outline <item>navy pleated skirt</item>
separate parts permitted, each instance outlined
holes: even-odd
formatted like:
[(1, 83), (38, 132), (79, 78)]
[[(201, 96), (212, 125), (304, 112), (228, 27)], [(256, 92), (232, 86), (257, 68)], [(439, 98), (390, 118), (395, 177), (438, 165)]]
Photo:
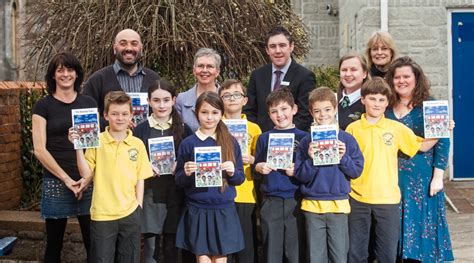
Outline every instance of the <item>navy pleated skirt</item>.
[(177, 231), (176, 240), (176, 247), (185, 249), (197, 255), (225, 255), (234, 253), (242, 250), (245, 246), (241, 227), (238, 215), (234, 205), (228, 208), (218, 209), (210, 209), (198, 208), (188, 204), (184, 213), (180, 220)]

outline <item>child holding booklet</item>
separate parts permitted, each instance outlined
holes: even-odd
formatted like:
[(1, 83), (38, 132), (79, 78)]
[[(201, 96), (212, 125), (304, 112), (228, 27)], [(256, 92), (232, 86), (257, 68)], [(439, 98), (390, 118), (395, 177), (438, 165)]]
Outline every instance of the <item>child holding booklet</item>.
[[(83, 150), (76, 150), (77, 161), (80, 174), (84, 179), (81, 188), (89, 184), (93, 177), (94, 183), (91, 211), (91, 262), (139, 262), (140, 256), (140, 228), (142, 221), (142, 209), (144, 180), (153, 175), (144, 144), (141, 140), (133, 136), (128, 127), (132, 117), (131, 99), (124, 91), (112, 91), (105, 96), (105, 105), (104, 116), (110, 125), (99, 136), (101, 148), (88, 148), (84, 154)], [(69, 131), (69, 139), (72, 142), (79, 137), (77, 133), (72, 127)]]
[(224, 82), (219, 90), (219, 94), (223, 100), (225, 112), (224, 117), (227, 119), (242, 119), (247, 123), (246, 146), (247, 152), (242, 152), (242, 157), (244, 166), (245, 180), (242, 184), (236, 187), (236, 196), (235, 200), (237, 212), (239, 217), (244, 237), (245, 247), (242, 251), (236, 253), (235, 258), (237, 263), (248, 263), (255, 262), (257, 257), (256, 248), (257, 244), (256, 239), (257, 235), (256, 230), (256, 221), (255, 210), (256, 196), (251, 166), (255, 160), (255, 156), (256, 144), (258, 137), (262, 132), (258, 125), (247, 120), (245, 114), (242, 114), (242, 108), (247, 104), (246, 89), (239, 80), (229, 79)]
[(364, 156), (364, 167), (361, 177), (351, 181), (350, 205), (352, 210), (349, 216), (349, 237), (350, 245), (348, 257), (348, 262), (358, 262), (367, 261), (370, 230), (372, 220), (376, 222), (374, 230), (375, 240), (375, 254), (377, 262), (396, 262), (397, 244), (399, 239), (400, 223), (400, 190), (398, 184), (398, 156), (399, 150), (411, 158), (419, 151), (427, 151), (438, 141), (434, 139), (424, 139), (416, 136), (412, 130), (401, 123), (385, 118), (384, 113), (389, 103), (392, 93), (387, 83), (381, 77), (377, 77), (364, 83), (361, 90), (361, 100), (365, 107), (366, 113), (362, 115), (361, 119), (352, 123), (347, 127), (346, 131), (355, 137)]
[[(200, 126), (194, 134), (184, 139), (179, 146), (175, 178), (178, 185), (184, 187), (186, 199), (186, 209), (178, 225), (176, 240), (176, 246), (194, 253), (198, 262), (226, 262), (226, 256), (244, 249), (244, 242), (240, 224), (233, 200), (236, 196), (235, 185), (240, 185), (245, 179), (243, 172), (242, 157), (238, 143), (229, 132), (222, 120), (223, 115), (225, 111), (222, 99), (214, 92), (206, 91), (199, 96), (196, 102), (196, 113)], [(195, 159), (195, 147), (214, 147), (221, 146), (222, 160), (218, 173), (222, 173), (222, 187), (196, 187), (195, 176), (198, 166)]]
[[(339, 164), (313, 166), (313, 159), (322, 157), (315, 156), (311, 135), (306, 136), (300, 143), (296, 158), (296, 168), (295, 177), (303, 184), (299, 187), (303, 196), (301, 208), (304, 212), (305, 218), (307, 241), (310, 262), (319, 262), (323, 259), (327, 259), (331, 262), (347, 262), (348, 242), (349, 237), (348, 228), (348, 215), (350, 211), (349, 199), (350, 185), (349, 180), (360, 176), (362, 172), (364, 161), (362, 154), (353, 136), (340, 129), (337, 133), (338, 142)], [(335, 118), (337, 111), (337, 104), (335, 94), (327, 87), (320, 87), (309, 93), (309, 108), (315, 125), (333, 125), (337, 128)]]
[[(160, 252), (160, 235), (163, 236), (162, 250), (164, 258), (164, 262), (178, 262), (178, 252), (175, 246), (177, 225), (184, 206), (184, 194), (181, 188), (177, 188), (172, 174), (161, 174), (157, 168), (162, 166), (175, 166), (174, 161), (169, 164), (158, 164), (153, 168), (155, 176), (145, 180), (143, 207), (143, 215), (142, 232), (145, 240), (144, 255), (144, 263), (151, 263), (156, 262)], [(149, 145), (148, 139), (169, 136), (173, 136), (175, 152), (183, 139), (192, 134), (192, 130), (184, 123), (174, 107), (177, 95), (175, 86), (166, 80), (162, 79), (153, 82), (149, 88), (147, 101), (152, 110), (152, 114), (148, 117), (147, 121), (140, 123), (133, 131), (135, 136), (141, 139), (145, 145)]]
[[(267, 154), (269, 146), (269, 138), (274, 134), (290, 134), (294, 135), (294, 145), (299, 145), (299, 141), (305, 137), (307, 133), (296, 128), (293, 122), (293, 118), (298, 110), (291, 92), (288, 88), (280, 88), (269, 94), (266, 100), (267, 107), (270, 118), (274, 124), (275, 128), (262, 134), (258, 139), (256, 148), (255, 167), (255, 171), (263, 176), (262, 183), (260, 189), (263, 195), (262, 199), (261, 214), (262, 231), (265, 262), (271, 263), (283, 261), (283, 257), (286, 257), (288, 263), (303, 261), (305, 250), (303, 246), (304, 238), (304, 219), (299, 209), (300, 194), (298, 190), (299, 186), (299, 182), (293, 177), (294, 173), (294, 168), (293, 163), (285, 169), (276, 169), (274, 165), (267, 160)], [(290, 158), (293, 157), (297, 149), (293, 146), (291, 146)], [(287, 163), (278, 156), (279, 161), (275, 164)]]

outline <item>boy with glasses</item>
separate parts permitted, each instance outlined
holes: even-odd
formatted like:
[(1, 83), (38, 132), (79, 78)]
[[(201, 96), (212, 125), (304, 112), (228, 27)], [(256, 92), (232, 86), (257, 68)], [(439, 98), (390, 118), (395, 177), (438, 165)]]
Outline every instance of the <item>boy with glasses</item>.
[[(245, 247), (242, 251), (234, 254), (237, 263), (242, 262), (256, 262), (257, 255), (256, 250), (257, 245), (256, 238), (256, 219), (255, 214), (256, 194), (251, 166), (255, 160), (254, 156), (255, 152), (257, 139), (261, 132), (259, 126), (254, 123), (247, 120), (247, 146), (248, 152), (242, 152), (242, 157), (244, 166), (245, 180), (242, 184), (236, 187), (236, 195), (235, 202), (241, 225), (244, 237)], [(246, 120), (246, 115), (242, 113), (242, 109), (247, 102), (246, 89), (239, 80), (231, 79), (225, 81), (219, 90), (219, 94), (223, 100), (225, 110), (224, 119), (242, 119)]]

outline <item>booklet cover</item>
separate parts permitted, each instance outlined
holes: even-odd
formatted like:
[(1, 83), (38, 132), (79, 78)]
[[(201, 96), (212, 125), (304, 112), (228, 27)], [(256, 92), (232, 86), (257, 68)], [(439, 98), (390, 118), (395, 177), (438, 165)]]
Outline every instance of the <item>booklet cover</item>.
[(100, 146), (99, 135), (100, 131), (99, 126), (98, 108), (86, 108), (82, 109), (72, 109), (72, 121), (73, 127), (79, 135), (79, 139), (74, 141), (74, 149), (96, 148)]
[(239, 144), (241, 151), (242, 155), (248, 153), (248, 133), (247, 120), (243, 119), (224, 119), (223, 121), (226, 125), (232, 135), (237, 141)]
[(163, 137), (153, 138), (148, 139), (149, 153), (150, 157), (150, 161), (155, 169), (158, 170), (160, 175), (169, 174), (173, 174), (173, 167), (175, 160), (175, 154), (174, 141), (173, 136), (167, 136)]
[(449, 108), (447, 100), (439, 100), (437, 101), (424, 101), (423, 104), (424, 132), (425, 138), (450, 138), (449, 125)]
[(294, 141), (295, 135), (292, 133), (270, 133), (269, 138), (267, 156), (267, 160), (266, 162), (276, 169), (285, 169), (291, 166), (293, 159), (293, 155)]
[(198, 167), (195, 173), (195, 187), (218, 187), (222, 186), (222, 176), (220, 168), (221, 160), (221, 146), (216, 146), (214, 147), (195, 147), (195, 161)]
[(146, 120), (149, 114), (149, 106), (147, 100), (147, 93), (143, 93), (141, 92), (139, 93), (128, 93), (128, 94), (131, 98), (132, 101), (133, 117), (132, 119), (135, 125), (137, 125)]
[(314, 154), (313, 165), (318, 166), (324, 165), (339, 164), (339, 155), (337, 133), (337, 125), (322, 125), (318, 126), (311, 126), (311, 137), (313, 150)]

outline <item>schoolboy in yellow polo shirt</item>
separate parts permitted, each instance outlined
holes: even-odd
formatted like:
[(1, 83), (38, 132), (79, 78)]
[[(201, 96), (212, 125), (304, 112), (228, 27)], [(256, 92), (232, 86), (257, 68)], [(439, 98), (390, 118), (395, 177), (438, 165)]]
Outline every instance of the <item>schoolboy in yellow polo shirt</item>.
[(354, 136), (358, 143), (365, 160), (363, 171), (360, 177), (351, 181), (351, 188), (350, 199), (351, 213), (349, 217), (349, 240), (350, 244), (348, 262), (360, 262), (367, 261), (371, 222), (375, 221), (375, 254), (378, 262), (395, 262), (400, 226), (399, 204), (400, 200), (400, 191), (398, 185), (398, 150), (411, 157), (419, 151), (428, 151), (438, 140), (424, 140), (416, 136), (413, 131), (401, 123), (384, 118), (384, 113), (392, 95), (389, 85), (381, 78), (377, 77), (364, 83), (361, 90), (361, 102), (365, 105), (366, 113), (362, 115), (361, 119), (352, 123), (345, 130)]
[[(99, 135), (100, 147), (87, 149), (85, 155), (82, 150), (77, 150), (78, 166), (82, 177), (89, 182), (93, 177), (94, 187), (91, 208), (91, 256), (92, 262), (140, 262), (140, 248), (141, 206), (143, 201), (144, 179), (151, 177), (153, 173), (148, 158), (145, 146), (141, 140), (132, 136), (132, 132), (128, 128), (132, 115), (131, 99), (124, 91), (114, 91), (108, 93), (105, 98), (104, 118), (110, 123), (104, 132)], [(71, 136), (73, 140), (76, 135), (72, 130)]]
[[(241, 225), (244, 237), (245, 245), (244, 249), (234, 255), (236, 259), (236, 263), (253, 262), (256, 256), (256, 221), (255, 212), (256, 194), (251, 166), (254, 162), (254, 158), (257, 139), (262, 132), (258, 125), (247, 120), (248, 138), (248, 146), (247, 144), (248, 153), (242, 153), (242, 157), (244, 166), (245, 180), (242, 184), (236, 187), (236, 193), (235, 202)], [(219, 94), (223, 100), (225, 110), (224, 119), (246, 119), (246, 115), (242, 113), (242, 109), (247, 102), (246, 89), (239, 80), (229, 79), (224, 82), (219, 90)]]

